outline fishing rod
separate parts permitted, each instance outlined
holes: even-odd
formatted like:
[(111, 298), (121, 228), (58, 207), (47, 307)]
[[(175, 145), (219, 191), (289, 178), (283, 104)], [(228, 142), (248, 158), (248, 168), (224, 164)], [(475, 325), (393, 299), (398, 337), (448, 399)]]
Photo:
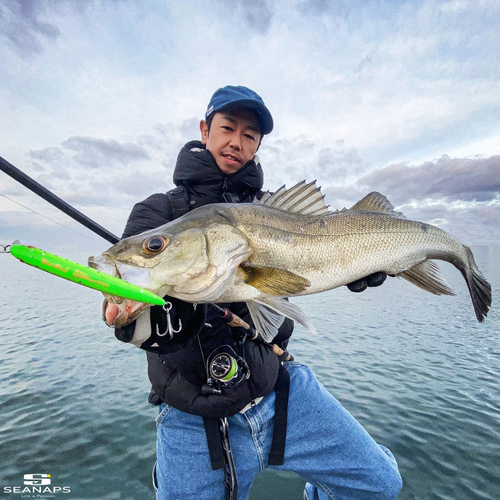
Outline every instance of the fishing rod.
[(84, 214), (73, 207), (36, 181), (0, 156), (0, 169), (15, 180), (20, 183), (45, 200), (60, 210), (104, 239), (113, 244), (119, 241), (118, 237), (94, 221)]

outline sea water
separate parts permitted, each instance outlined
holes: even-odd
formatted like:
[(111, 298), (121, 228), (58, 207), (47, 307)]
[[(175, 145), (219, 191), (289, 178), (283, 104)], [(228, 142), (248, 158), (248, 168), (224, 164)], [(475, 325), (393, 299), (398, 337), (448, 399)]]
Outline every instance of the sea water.
[[(315, 337), (298, 326), (288, 348), (295, 358), (311, 366), (322, 383), (362, 424), (378, 442), (389, 447), (397, 458), (404, 484), (399, 500), (500, 500), (500, 307), (500, 247), (478, 247), (473, 249), (479, 266), (493, 287), (494, 304), (484, 324), (476, 322), (468, 292), (460, 273), (447, 263), (441, 266), (450, 285), (458, 292), (456, 297), (436, 297), (404, 281), (390, 277), (382, 287), (355, 294), (344, 288), (292, 300), (302, 307), (319, 332)], [(155, 459), (155, 417), (158, 410), (147, 404), (149, 389), (144, 352), (119, 342), (100, 318), (101, 294), (26, 266), (9, 255), (0, 255), (0, 498), (65, 498), (73, 500), (155, 500), (150, 476)], [(250, 500), (301, 500), (304, 480), (294, 474), (268, 470), (258, 476), (250, 494)], [(44, 493), (27, 493), (25, 474), (40, 474), (50, 484)], [(85, 263), (85, 256), (69, 253), (62, 256)], [(68, 494), (54, 488), (67, 488)]]

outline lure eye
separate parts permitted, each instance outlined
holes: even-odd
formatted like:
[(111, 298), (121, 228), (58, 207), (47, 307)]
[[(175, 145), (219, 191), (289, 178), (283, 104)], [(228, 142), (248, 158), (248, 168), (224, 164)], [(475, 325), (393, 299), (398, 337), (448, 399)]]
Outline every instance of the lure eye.
[(169, 241), (168, 237), (162, 236), (154, 236), (144, 241), (143, 245), (143, 249), (146, 254), (152, 255), (161, 252), (167, 245)]

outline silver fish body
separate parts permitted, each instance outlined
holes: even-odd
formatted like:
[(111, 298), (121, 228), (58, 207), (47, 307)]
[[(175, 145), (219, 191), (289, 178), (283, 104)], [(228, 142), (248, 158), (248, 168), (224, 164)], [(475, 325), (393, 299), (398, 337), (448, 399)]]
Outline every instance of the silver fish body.
[[(443, 282), (433, 259), (448, 261), (460, 270), (468, 285), (477, 319), (482, 322), (491, 303), (491, 288), (477, 268), (471, 251), (450, 234), (432, 225), (404, 219), (381, 194), (371, 193), (349, 210), (329, 212), (318, 189), (314, 185), (301, 182), (289, 190), (281, 189), (274, 194), (265, 196), (261, 203), (245, 204), (217, 204), (201, 207), (166, 225), (119, 242), (96, 259), (90, 259), (89, 264), (161, 295), (169, 295), (193, 303), (216, 302), (247, 302), (255, 324), (266, 340), (271, 339), (285, 315), (313, 330), (302, 311), (283, 298), (317, 293), (338, 287), (380, 271), (392, 276), (399, 276), (432, 293), (452, 295), (453, 291)], [(124, 303), (116, 316), (111, 314), (113, 326), (122, 326), (132, 321), (145, 306)]]

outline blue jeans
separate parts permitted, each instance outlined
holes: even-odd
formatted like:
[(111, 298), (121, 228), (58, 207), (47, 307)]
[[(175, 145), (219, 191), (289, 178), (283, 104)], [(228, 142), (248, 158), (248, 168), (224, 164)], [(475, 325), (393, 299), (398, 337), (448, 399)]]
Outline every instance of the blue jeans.
[[(288, 426), (284, 465), (272, 468), (295, 471), (307, 481), (306, 490), (307, 500), (376, 500), (395, 500), (402, 485), (396, 462), (389, 450), (376, 444), (365, 430), (317, 380), (312, 371), (306, 366), (297, 362), (284, 363), (290, 375), (290, 391), (288, 411)], [(182, 412), (163, 404), (157, 419), (157, 455), (156, 476), (158, 488), (156, 500), (224, 500), (223, 470), (212, 471), (202, 418)], [(238, 477), (238, 500), (246, 500), (253, 481), (257, 474), (266, 468), (272, 439), (275, 395), (274, 390), (257, 405), (245, 412), (228, 418), (230, 441)]]

